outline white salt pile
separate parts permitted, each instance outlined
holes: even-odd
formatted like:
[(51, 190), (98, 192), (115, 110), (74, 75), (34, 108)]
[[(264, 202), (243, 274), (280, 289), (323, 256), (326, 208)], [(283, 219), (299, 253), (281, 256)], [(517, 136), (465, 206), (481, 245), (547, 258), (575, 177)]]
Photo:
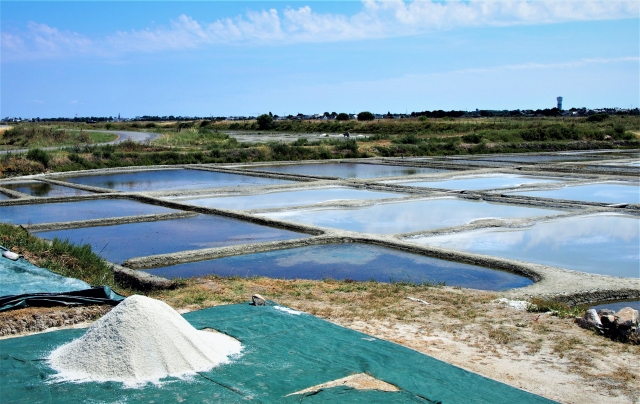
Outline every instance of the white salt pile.
[(80, 382), (89, 381), (115, 381), (124, 383), (129, 388), (150, 382), (158, 383), (160, 379), (168, 376), (181, 377), (208, 370), (218, 365), (229, 362), (229, 356), (240, 353), (242, 348), (240, 342), (223, 334), (197, 330), (173, 309), (163, 302), (143, 296), (135, 295), (127, 298), (106, 315), (94, 323), (83, 336), (54, 350), (48, 358), (49, 365), (58, 372), (55, 379)]

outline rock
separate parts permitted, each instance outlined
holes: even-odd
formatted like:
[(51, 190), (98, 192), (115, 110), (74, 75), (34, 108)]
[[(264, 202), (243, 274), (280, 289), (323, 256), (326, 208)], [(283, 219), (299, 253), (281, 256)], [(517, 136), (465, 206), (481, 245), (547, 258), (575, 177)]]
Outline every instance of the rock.
[(595, 309), (590, 309), (585, 312), (585, 313), (584, 317), (583, 317), (586, 322), (592, 325), (597, 327), (601, 327), (602, 323)]
[(619, 327), (632, 327), (638, 325), (638, 315), (639, 315), (638, 311), (629, 307), (625, 307), (619, 311), (616, 315), (615, 323)]
[(260, 295), (258, 294), (254, 294), (252, 297), (252, 301), (253, 305), (258, 306), (265, 306), (266, 302), (266, 299)]
[(603, 326), (610, 326), (615, 324), (615, 314), (607, 314), (605, 315), (601, 315), (600, 317), (601, 323), (602, 321)]
[(615, 315), (615, 311), (608, 309), (602, 309), (597, 312), (597, 313), (600, 317), (608, 315)]

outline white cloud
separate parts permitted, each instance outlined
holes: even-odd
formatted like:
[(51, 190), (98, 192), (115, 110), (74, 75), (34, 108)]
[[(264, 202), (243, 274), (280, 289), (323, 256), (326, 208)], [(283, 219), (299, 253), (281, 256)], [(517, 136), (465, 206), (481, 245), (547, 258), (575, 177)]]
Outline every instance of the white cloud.
[(536, 1), (521, 1), (517, 0), (497, 1), (482, 0), (437, 2), (429, 0), (406, 2), (399, 0), (364, 0), (361, 11), (353, 15), (314, 12), (310, 6), (277, 10), (248, 11), (243, 15), (220, 19), (213, 22), (202, 22), (183, 14), (165, 26), (151, 29), (120, 31), (102, 38), (93, 38), (74, 32), (62, 31), (48, 25), (30, 22), (25, 33), (2, 33), (2, 51), (4, 60), (77, 55), (100, 56), (111, 56), (132, 52), (152, 52), (198, 48), (213, 44), (251, 44), (260, 43), (275, 44), (331, 42), (414, 35), (431, 31), (470, 27), (545, 24), (577, 21), (637, 18), (640, 12), (640, 2), (624, 0), (620, 1), (599, 0), (575, 1), (542, 0)]

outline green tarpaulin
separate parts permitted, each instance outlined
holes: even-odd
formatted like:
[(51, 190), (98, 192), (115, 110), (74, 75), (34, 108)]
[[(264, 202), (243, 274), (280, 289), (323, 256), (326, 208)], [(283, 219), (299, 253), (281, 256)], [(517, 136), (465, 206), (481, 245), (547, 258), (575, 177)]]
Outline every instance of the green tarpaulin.
[[(59, 293), (87, 289), (92, 286), (78, 279), (70, 278), (59, 275), (52, 272), (47, 269), (36, 266), (21, 258), (16, 261), (0, 256), (0, 296), (17, 295), (35, 293)], [(0, 246), (0, 253), (7, 250)]]
[[(61, 276), (52, 272), (47, 269), (36, 266), (21, 258), (16, 261), (0, 256), (0, 312), (7, 310), (36, 306), (40, 307), (103, 304), (116, 305), (125, 298), (106, 286), (92, 287), (85, 282), (78, 279)], [(0, 251), (7, 251), (5, 247), (0, 246)]]
[[(151, 384), (135, 389), (123, 388), (121, 383), (79, 383), (57, 382), (52, 379), (53, 372), (44, 359), (53, 349), (82, 335), (84, 330), (65, 330), (0, 341), (0, 387), (3, 403), (78, 403), (83, 402), (104, 403), (162, 403), (166, 402), (211, 403), (255, 402), (260, 403), (324, 403), (329, 402), (352, 403), (523, 403), (550, 403), (546, 399), (466, 371), (404, 347), (340, 327), (307, 314), (291, 314), (270, 304), (261, 308), (244, 304), (221, 306), (186, 314), (185, 318), (198, 329), (213, 328), (237, 338), (244, 346), (243, 354), (231, 363), (194, 376), (186, 380), (168, 379), (159, 386)], [(357, 373), (365, 373), (401, 388), (399, 392), (364, 391), (343, 387), (337, 387), (303, 395), (286, 396), (291, 393)]]

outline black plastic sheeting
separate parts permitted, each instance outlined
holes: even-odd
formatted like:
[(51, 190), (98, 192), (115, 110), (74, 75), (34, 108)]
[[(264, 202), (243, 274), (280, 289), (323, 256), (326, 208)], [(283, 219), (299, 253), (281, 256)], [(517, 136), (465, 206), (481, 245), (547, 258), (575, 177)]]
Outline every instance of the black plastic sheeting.
[(16, 295), (4, 296), (0, 297), (0, 313), (7, 310), (31, 307), (73, 306), (82, 305), (110, 305), (114, 306), (121, 302), (125, 297), (116, 293), (107, 286), (101, 286), (88, 289), (68, 292), (56, 293), (31, 293)]

